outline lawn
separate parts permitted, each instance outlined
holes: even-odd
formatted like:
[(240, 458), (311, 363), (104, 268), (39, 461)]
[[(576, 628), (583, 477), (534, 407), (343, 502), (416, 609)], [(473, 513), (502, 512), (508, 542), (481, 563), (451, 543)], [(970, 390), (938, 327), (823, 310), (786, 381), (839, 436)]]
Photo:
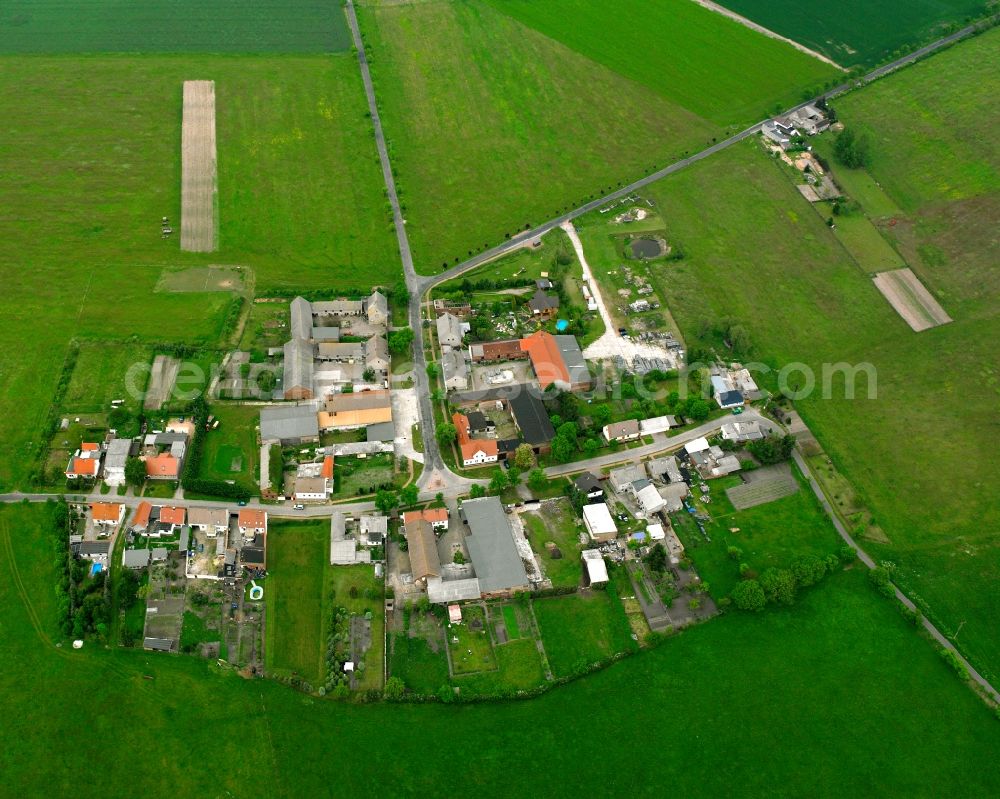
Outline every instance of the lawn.
[(330, 593), (327, 586), (327, 573), (331, 568), (329, 564), (329, 525), (327, 521), (303, 522), (278, 522), (272, 520), (269, 524), (267, 547), (268, 575), (265, 585), (266, 619), (266, 636), (265, 655), (267, 672), (286, 675), (294, 672), (313, 685), (319, 685), (324, 679), (325, 635), (331, 603)]
[(259, 407), (251, 406), (217, 404), (212, 406), (211, 412), (219, 422), (219, 428), (198, 433), (205, 437), (200, 467), (199, 477), (210, 480), (232, 480), (254, 493), (258, 492), (258, 483), (255, 476), (259, 466), (260, 450), (257, 444), (257, 426), (259, 422)]
[(428, 695), (436, 694), (442, 686), (448, 684), (448, 669), (446, 657), (443, 651), (434, 652), (423, 637), (411, 637), (404, 633), (398, 633), (393, 636), (393, 649), (390, 664), (390, 674), (402, 679), (408, 690), (421, 694)]
[(148, 345), (130, 341), (113, 343), (105, 342), (81, 341), (74, 369), (62, 403), (64, 411), (77, 414), (110, 411), (112, 400), (123, 399), (125, 406), (136, 412), (141, 406), (142, 394), (131, 390), (132, 386), (140, 392), (146, 388), (147, 368), (152, 362), (152, 351)]
[(405, 4), (367, 2), (358, 9), (407, 222), (418, 271), (431, 274), (522, 230), (664, 164), (688, 150), (700, 149), (719, 133), (719, 127), (647, 87), (618, 74), (504, 14), (480, 0), (465, 3), (439, 2)]
[(359, 495), (374, 493), (379, 487), (392, 483), (394, 479), (394, 456), (384, 453), (363, 458), (345, 458), (338, 460), (335, 470), (335, 486), (333, 499), (347, 498)]
[(147, 0), (141, 4), (119, 0), (8, 0), (0, 13), (0, 53), (185, 52), (281, 52), (324, 52), (346, 50), (351, 46), (345, 17), (338, 4), (317, 2), (313, 0), (285, 0), (277, 4), (268, 0)]
[(898, 49), (947, 32), (949, 24), (983, 12), (988, 4), (982, 0), (851, 0), (840, 1), (835, 10), (821, 0), (720, 0), (720, 4), (778, 33), (823, 53), (841, 65), (873, 64), (885, 60)]
[[(582, 571), (580, 553), (583, 548), (579, 541), (579, 533), (585, 530), (568, 499), (560, 498), (543, 503), (539, 510), (522, 513), (521, 518), (532, 549), (539, 557), (543, 570), (554, 586), (577, 586), (581, 583)], [(559, 550), (561, 557), (553, 558), (545, 546), (548, 541), (554, 543)]]
[[(0, 308), (6, 322), (0, 337), (0, 368), (6, 387), (0, 408), (0, 485), (24, 484), (33, 467), (27, 442), (36, 442), (50, 409), (70, 338), (85, 339), (90, 372), (74, 378), (73, 397), (98, 405), (120, 390), (118, 366), (149, 344), (216, 345), (225, 332), (233, 294), (154, 291), (164, 270), (215, 263), (246, 264), (253, 268), (258, 292), (291, 285), (304, 289), (346, 287), (396, 280), (398, 261), (382, 198), (382, 184), (354, 57), (346, 53), (332, 56), (243, 57), (227, 56), (9, 56), (0, 61), (0, 90), (20, 100), (6, 110), (5, 146), (0, 153), (0, 205), (6, 210), (0, 226), (0, 275), (7, 287)], [(179, 225), (181, 83), (193, 75), (217, 81), (221, 250), (212, 254), (180, 253), (177, 238), (161, 239), (158, 220), (165, 215)]]
[[(955, 318), (953, 323), (919, 334), (913, 333), (880, 296), (864, 273), (781, 173), (752, 143), (735, 147), (650, 188), (686, 256), (659, 276), (662, 289), (694, 353), (711, 347), (730, 357), (713, 327), (724, 318), (744, 324), (753, 343), (747, 358), (776, 368), (797, 362), (809, 365), (820, 378), (823, 364), (872, 364), (877, 371), (877, 399), (870, 399), (862, 377), (855, 399), (847, 399), (840, 380), (832, 381), (828, 400), (819, 389), (796, 404), (838, 469), (852, 483), (860, 503), (868, 507), (879, 532), (866, 540), (866, 526), (857, 531), (873, 556), (896, 562), (898, 579), (951, 636), (961, 627), (960, 647), (989, 675), (1000, 675), (1000, 642), (993, 621), (1000, 612), (1000, 596), (993, 588), (1000, 577), (1000, 510), (989, 487), (1000, 483), (1000, 468), (987, 435), (996, 413), (994, 342), (1000, 332), (995, 300), (1000, 283), (992, 231), (1000, 202), (996, 144), (989, 134), (997, 112), (988, 87), (998, 61), (1000, 32), (992, 31), (839, 101), (846, 124), (878, 129), (872, 172), (892, 199), (909, 216), (910, 233), (898, 232), (900, 252)], [(728, 187), (722, 194), (712, 190), (722, 182)], [(947, 148), (948, 159), (934, 156)]]
[[(353, 566), (328, 567), (327, 572), (327, 586), (333, 605), (346, 608), (352, 614), (363, 615), (371, 611), (371, 646), (364, 656), (365, 668), (364, 673), (358, 677), (360, 689), (381, 689), (383, 681), (385, 642), (384, 608), (384, 583), (374, 577), (374, 567), (365, 563)], [(328, 561), (329, 545), (329, 523), (324, 523), (325, 534), (323, 562)]]
[[(685, 546), (685, 553), (704, 582), (709, 585), (711, 594), (717, 599), (728, 595), (739, 579), (738, 564), (746, 563), (759, 574), (769, 567), (787, 568), (797, 556), (809, 554), (825, 557), (838, 551), (841, 541), (811, 490), (795, 470), (801, 487), (796, 494), (742, 511), (735, 511), (718, 480), (709, 481), (711, 504), (702, 506), (712, 519), (705, 524), (709, 542), (701, 533), (687, 512), (672, 514), (674, 527)], [(727, 552), (731, 545), (742, 551), (738, 558), (734, 558)]]
[(485, 622), (485, 616), (482, 607), (474, 604), (463, 608), (463, 621), (459, 624), (450, 625), (445, 629), (450, 656), (452, 672), (455, 676), (497, 670), (497, 663), (490, 632)]
[(457, 676), (452, 682), (464, 697), (479, 696), (503, 696), (521, 690), (531, 689), (543, 684), (545, 680), (540, 658), (534, 639), (526, 639), (506, 643), (495, 648), (497, 671)]
[[(374, 784), (406, 785), (409, 791), (460, 790), (464, 779), (453, 763), (482, 755), (485, 740), (496, 753), (518, 752), (518, 769), (482, 769), (476, 788), (485, 796), (520, 794), (577, 795), (603, 783), (634, 794), (661, 792), (665, 783), (681, 794), (720, 795), (731, 793), (735, 775), (743, 795), (831, 795), (986, 796), (1000, 794), (1000, 770), (994, 757), (1000, 738), (996, 720), (888, 604), (872, 595), (858, 569), (827, 580), (793, 607), (753, 616), (731, 614), (689, 630), (662, 646), (534, 700), (463, 707), (342, 704), (310, 698), (267, 680), (246, 681), (206, 660), (87, 645), (80, 651), (51, 645), (55, 602), (51, 557), (37, 544), (46, 512), (15, 505), (1, 509), (0, 609), (6, 634), (0, 682), (7, 714), (0, 741), (10, 763), (4, 774), (9, 791), (31, 797), (63, 785), (81, 797), (124, 794), (163, 797), (198, 793), (204, 786), (204, 772), (190, 768), (191, 757), (208, 750), (231, 765), (212, 776), (216, 790), (240, 796), (251, 783), (258, 795), (322, 795), (335, 783), (341, 791), (362, 792)], [(131, 745), (157, 753), (156, 763), (107, 757), (107, 745), (124, 718), (133, 719)], [(592, 725), (596, 717), (614, 731), (598, 759), (586, 748), (566, 745), (566, 730)], [(673, 754), (650, 772), (648, 747), (635, 747), (635, 740), (654, 740)], [(79, 712), (80, 685), (88, 685), (90, 707), (115, 708), (115, 712)], [(80, 770), (101, 763), (101, 785), (79, 780)], [(386, 729), (420, 729), (420, 735), (401, 735), (385, 748)], [(56, 759), (44, 755), (72, 736), (75, 743)], [(427, 740), (451, 740), (449, 748), (427, 747)], [(249, 744), (261, 757), (244, 757)], [(366, 757), (350, 757), (362, 747)]]
[(568, 676), (581, 671), (591, 664), (621, 652), (634, 651), (639, 645), (631, 639), (631, 629), (613, 580), (606, 590), (595, 590), (563, 596), (534, 600), (533, 606), (550, 666), (555, 676)]
[(662, 0), (656, 3), (607, 4), (601, 0), (547, 0), (543, 3), (526, 0), (486, 0), (492, 6), (617, 73), (651, 89), (680, 106), (723, 128), (743, 128), (777, 107), (784, 109), (800, 102), (804, 91), (812, 93), (837, 75), (837, 71), (825, 63), (688, 0)]

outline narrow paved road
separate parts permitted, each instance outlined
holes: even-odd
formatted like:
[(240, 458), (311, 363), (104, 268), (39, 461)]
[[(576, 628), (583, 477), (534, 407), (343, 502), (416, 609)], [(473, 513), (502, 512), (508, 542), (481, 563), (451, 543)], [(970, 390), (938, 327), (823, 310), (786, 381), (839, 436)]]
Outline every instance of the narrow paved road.
[[(420, 292), (424, 293), (440, 283), (451, 279), (514, 250), (539, 237), (568, 221), (600, 208), (612, 201), (626, 196), (648, 185), (677, 172), (758, 133), (765, 119), (697, 153), (669, 165), (622, 188), (512, 237), (509, 241), (486, 250), (459, 264), (438, 274), (417, 276), (416, 280)], [(828, 100), (914, 62), (940, 49), (969, 36), (976, 31), (978, 26), (973, 24), (873, 70), (862, 77), (843, 83), (816, 97), (790, 109), (785, 113), (790, 113), (821, 100)]]
[(353, 1), (347, 0), (346, 13), (358, 57), (361, 74), (373, 125), (376, 144), (390, 206), (406, 283), (410, 293), (409, 314), (409, 325), (413, 332), (414, 381), (419, 405), (420, 425), (423, 442), (424, 466), (418, 485), (425, 486), (430, 482), (447, 486), (462, 479), (445, 468), (436, 438), (434, 416), (424, 353), (424, 333), (421, 315), (421, 282), (414, 269), (412, 255), (397, 193), (366, 54), (361, 36)]

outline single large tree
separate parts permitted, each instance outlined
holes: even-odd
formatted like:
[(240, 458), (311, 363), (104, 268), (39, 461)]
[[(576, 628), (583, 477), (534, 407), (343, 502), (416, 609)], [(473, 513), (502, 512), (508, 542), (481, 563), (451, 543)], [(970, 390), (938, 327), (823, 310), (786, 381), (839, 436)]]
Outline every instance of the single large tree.
[(766, 604), (766, 599), (764, 591), (759, 583), (755, 580), (743, 580), (738, 583), (732, 592), (731, 597), (736, 607), (742, 610), (757, 612), (763, 610)]
[(126, 460), (125, 469), (125, 479), (127, 484), (136, 487), (142, 486), (146, 478), (146, 468), (145, 463), (142, 459), (130, 457)]

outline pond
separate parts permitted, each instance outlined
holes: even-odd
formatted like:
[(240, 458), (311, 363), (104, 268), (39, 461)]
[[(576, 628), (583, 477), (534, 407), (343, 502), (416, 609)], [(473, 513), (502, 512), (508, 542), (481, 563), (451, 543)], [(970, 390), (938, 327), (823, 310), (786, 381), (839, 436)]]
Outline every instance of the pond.
[(639, 238), (631, 241), (631, 252), (633, 258), (642, 259), (647, 259), (661, 256), (665, 251), (665, 245), (661, 240), (650, 238)]

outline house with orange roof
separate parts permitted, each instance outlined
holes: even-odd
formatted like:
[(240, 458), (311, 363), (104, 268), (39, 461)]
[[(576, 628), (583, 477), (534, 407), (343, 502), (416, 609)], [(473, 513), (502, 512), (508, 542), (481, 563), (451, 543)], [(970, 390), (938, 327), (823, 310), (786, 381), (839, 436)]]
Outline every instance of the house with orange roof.
[(131, 529), (136, 532), (144, 532), (148, 528), (152, 509), (152, 504), (146, 501), (141, 501), (137, 507), (131, 523)]
[(169, 525), (171, 528), (184, 525), (186, 517), (186, 510), (184, 507), (172, 506), (164, 506), (160, 508), (159, 516), (159, 520), (162, 525)]
[(498, 442), (494, 439), (472, 439), (470, 432), (470, 424), (467, 416), (457, 413), (452, 416), (452, 421), (455, 426), (459, 448), (464, 466), (469, 467), (480, 466), (498, 462)]
[(66, 479), (94, 479), (99, 475), (102, 452), (100, 444), (84, 442), (69, 460), (65, 471)]
[(248, 508), (241, 508), (238, 513), (238, 517), (237, 522), (240, 533), (246, 538), (251, 538), (258, 534), (266, 534), (267, 530), (267, 513), (264, 509)]
[(178, 480), (181, 466), (181, 459), (168, 452), (164, 452), (156, 455), (148, 455), (143, 458), (145, 465), (147, 478), (151, 479), (172, 480)]
[(544, 330), (540, 330), (520, 340), (521, 347), (528, 355), (540, 387), (544, 390), (553, 385), (558, 389), (566, 391), (583, 391), (592, 388), (592, 379), (576, 338), (571, 335), (553, 335)]
[(90, 505), (91, 517), (94, 526), (116, 527), (123, 520), (125, 513), (125, 505), (120, 503), (95, 502)]
[(430, 508), (419, 510), (408, 511), (403, 514), (403, 518), (404, 526), (422, 520), (428, 522), (434, 530), (446, 530), (448, 526), (448, 521), (449, 517), (447, 508)]

